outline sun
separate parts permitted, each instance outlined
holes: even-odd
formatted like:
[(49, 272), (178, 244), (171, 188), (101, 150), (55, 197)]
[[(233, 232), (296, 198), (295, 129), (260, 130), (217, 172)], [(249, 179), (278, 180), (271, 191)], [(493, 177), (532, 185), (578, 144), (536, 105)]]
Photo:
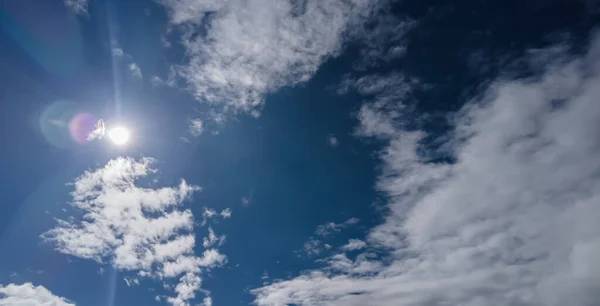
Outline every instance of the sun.
[(127, 143), (129, 139), (130, 134), (128, 129), (124, 127), (120, 126), (119, 127), (115, 127), (109, 130), (108, 135), (109, 138), (114, 144), (119, 145), (123, 145)]

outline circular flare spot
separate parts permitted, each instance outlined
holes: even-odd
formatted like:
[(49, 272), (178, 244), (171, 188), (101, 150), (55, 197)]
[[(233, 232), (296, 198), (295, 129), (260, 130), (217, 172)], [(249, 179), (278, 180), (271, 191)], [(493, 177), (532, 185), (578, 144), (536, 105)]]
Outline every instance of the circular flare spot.
[(81, 144), (88, 142), (88, 136), (94, 131), (96, 127), (97, 119), (93, 115), (86, 113), (79, 113), (72, 118), (69, 125), (69, 128), (71, 136), (76, 142)]

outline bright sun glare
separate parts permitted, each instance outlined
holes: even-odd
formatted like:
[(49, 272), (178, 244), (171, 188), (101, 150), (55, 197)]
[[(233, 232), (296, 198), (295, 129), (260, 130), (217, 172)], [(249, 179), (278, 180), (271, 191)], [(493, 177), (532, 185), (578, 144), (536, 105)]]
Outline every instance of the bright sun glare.
[(127, 143), (129, 139), (129, 130), (123, 127), (116, 127), (109, 130), (108, 134), (109, 138), (114, 144), (119, 145), (123, 145)]

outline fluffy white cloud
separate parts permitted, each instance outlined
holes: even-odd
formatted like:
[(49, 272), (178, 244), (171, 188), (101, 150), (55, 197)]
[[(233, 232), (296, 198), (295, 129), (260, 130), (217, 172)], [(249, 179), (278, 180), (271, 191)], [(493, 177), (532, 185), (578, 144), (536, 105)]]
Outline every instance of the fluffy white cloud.
[[(329, 267), (253, 290), (258, 305), (528, 305), (595, 305), (600, 298), (600, 210), (598, 206), (600, 199), (600, 139), (596, 136), (600, 127), (600, 109), (597, 102), (600, 92), (600, 41), (596, 38), (586, 56), (575, 58), (564, 55), (544, 58), (543, 74), (531, 79), (498, 80), (490, 86), (482, 99), (468, 104), (455, 116), (453, 137), (446, 142), (456, 162), (431, 162), (423, 153), (422, 143), (427, 132), (403, 130), (393, 117), (384, 112), (376, 112), (370, 117), (361, 117), (363, 134), (387, 139), (387, 145), (381, 153), (383, 168), (377, 187), (389, 197), (389, 212), (383, 223), (371, 230), (368, 236), (369, 245), (390, 251), (385, 259), (363, 256), (351, 261), (341, 254), (329, 259)], [(385, 96), (395, 88), (382, 88)], [(360, 263), (366, 268), (354, 270)]]
[(189, 57), (186, 64), (176, 68), (179, 75), (185, 79), (198, 100), (219, 105), (226, 109), (251, 111), (262, 103), (264, 95), (279, 88), (307, 81), (316, 71), (322, 62), (329, 57), (337, 55), (341, 49), (349, 28), (361, 23), (381, 4), (377, 1), (359, 0), (338, 1), (333, 0), (278, 1), (260, 0), (207, 1), (191, 0), (158, 0), (169, 10), (172, 23), (186, 29), (182, 39)]
[(222, 217), (222, 218), (226, 219), (231, 217), (232, 211), (231, 213), (231, 209), (227, 208), (225, 209), (223, 209), (220, 213), (220, 214)]
[(73, 12), (76, 14), (86, 16), (88, 15), (88, 0), (64, 0), (64, 4)]
[[(139, 276), (156, 278), (164, 280), (186, 274), (180, 280), (185, 283), (180, 288), (195, 288), (196, 278), (201, 269), (218, 266), (226, 261), (225, 256), (212, 249), (205, 252), (201, 258), (194, 254), (195, 238), (192, 231), (194, 220), (190, 209), (179, 209), (180, 204), (201, 188), (187, 184), (183, 179), (178, 186), (153, 189), (136, 186), (136, 181), (156, 171), (150, 167), (152, 160), (147, 158), (137, 161), (130, 158), (118, 158), (108, 162), (107, 166), (91, 171), (87, 171), (74, 181), (73, 205), (84, 213), (81, 219), (59, 220), (58, 226), (43, 234), (43, 239), (54, 244), (59, 252), (82, 258), (94, 260), (100, 263), (108, 262), (118, 269), (124, 270), (137, 271)], [(183, 294), (185, 289), (177, 290), (179, 301), (186, 301), (189, 294)]]
[(363, 241), (358, 239), (350, 239), (347, 244), (341, 247), (342, 250), (348, 251), (359, 250), (364, 248), (368, 245)]
[(4, 286), (0, 285), (0, 305), (5, 306), (74, 306), (75, 304), (64, 298), (53, 295), (49, 290), (42, 286), (35, 286), (30, 283), (25, 283), (21, 285), (11, 284)]
[(200, 289), (201, 283), (201, 279), (196, 274), (192, 273), (186, 273), (180, 280), (179, 284), (175, 288), (175, 292), (177, 292), (177, 297), (173, 298), (168, 296), (167, 301), (173, 305), (178, 306), (188, 305), (187, 301), (191, 299), (195, 298), (196, 292)]

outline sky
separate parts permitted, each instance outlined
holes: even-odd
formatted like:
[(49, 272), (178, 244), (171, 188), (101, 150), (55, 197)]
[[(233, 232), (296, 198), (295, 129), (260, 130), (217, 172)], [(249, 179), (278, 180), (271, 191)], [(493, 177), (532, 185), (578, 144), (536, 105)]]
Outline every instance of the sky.
[(310, 305), (443, 306), (447, 305), (594, 306), (600, 301), (600, 79), (600, 3), (594, 0), (482, 1), (386, 0), (26, 0), (0, 0), (0, 305), (40, 306), (211, 305)]

